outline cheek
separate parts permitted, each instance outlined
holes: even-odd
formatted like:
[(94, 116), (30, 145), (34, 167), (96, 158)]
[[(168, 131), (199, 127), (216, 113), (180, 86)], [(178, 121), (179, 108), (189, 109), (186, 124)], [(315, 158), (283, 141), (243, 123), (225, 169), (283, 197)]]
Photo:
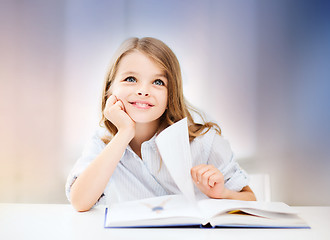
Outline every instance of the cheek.
[(111, 94), (116, 96), (118, 100), (119, 99), (123, 101), (126, 97), (127, 95), (127, 91), (125, 91), (125, 89), (120, 87), (113, 87), (115, 88), (111, 89)]
[(164, 90), (164, 94), (163, 97), (164, 101), (166, 104), (167, 106), (168, 102), (168, 92), (167, 88), (165, 92)]
[(160, 97), (160, 102), (161, 102), (163, 107), (166, 108), (167, 108), (168, 103), (168, 99), (167, 92), (165, 93), (163, 93), (161, 99)]

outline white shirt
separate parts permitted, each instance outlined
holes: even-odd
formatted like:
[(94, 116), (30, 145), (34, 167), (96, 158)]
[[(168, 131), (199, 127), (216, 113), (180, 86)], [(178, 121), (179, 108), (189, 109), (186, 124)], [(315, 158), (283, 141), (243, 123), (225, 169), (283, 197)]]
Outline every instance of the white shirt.
[[(180, 194), (180, 191), (171, 176), (164, 163), (161, 162), (161, 158), (156, 145), (156, 135), (149, 140), (142, 143), (141, 150), (142, 160), (128, 145), (122, 157), (108, 183), (98, 203), (103, 204), (108, 204), (120, 201), (126, 201), (172, 194)], [(248, 177), (245, 171), (241, 169), (237, 162), (234, 160), (232, 151), (228, 142), (213, 129), (212, 129), (205, 134), (194, 139), (190, 144), (192, 160), (192, 166), (203, 164), (210, 164), (215, 166), (221, 171), (224, 176), (226, 188), (236, 191), (240, 191), (244, 187), (248, 185)], [(79, 158), (68, 177), (66, 185), (66, 194), (70, 202), (70, 188), (74, 181), (101, 152), (106, 145), (100, 138), (106, 134), (105, 128), (97, 131), (90, 141), (86, 145), (81, 157)], [(195, 185), (195, 193), (197, 199), (208, 198)]]

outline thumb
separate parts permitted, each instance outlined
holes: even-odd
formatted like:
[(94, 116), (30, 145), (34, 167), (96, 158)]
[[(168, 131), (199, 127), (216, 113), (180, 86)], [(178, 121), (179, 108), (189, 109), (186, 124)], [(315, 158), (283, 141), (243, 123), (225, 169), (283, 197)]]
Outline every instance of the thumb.
[(120, 110), (124, 110), (125, 109), (123, 103), (122, 104), (121, 100), (118, 100), (115, 104), (115, 106), (119, 108)]

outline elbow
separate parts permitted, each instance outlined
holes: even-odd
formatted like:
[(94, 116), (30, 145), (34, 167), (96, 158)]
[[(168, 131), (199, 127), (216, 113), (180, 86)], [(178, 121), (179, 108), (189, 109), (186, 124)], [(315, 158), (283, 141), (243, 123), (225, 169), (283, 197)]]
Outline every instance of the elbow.
[(80, 212), (84, 212), (89, 211), (92, 207), (93, 205), (87, 203), (83, 201), (82, 202), (82, 198), (74, 195), (75, 194), (70, 194), (71, 205), (73, 206), (76, 211)]
[(92, 207), (88, 207), (81, 205), (81, 206), (76, 204), (72, 204), (74, 208), (77, 212), (86, 212), (90, 210), (91, 208)]
[(90, 210), (93, 207), (88, 205), (78, 202), (80, 201), (71, 201), (71, 203), (74, 208), (77, 212), (86, 212)]

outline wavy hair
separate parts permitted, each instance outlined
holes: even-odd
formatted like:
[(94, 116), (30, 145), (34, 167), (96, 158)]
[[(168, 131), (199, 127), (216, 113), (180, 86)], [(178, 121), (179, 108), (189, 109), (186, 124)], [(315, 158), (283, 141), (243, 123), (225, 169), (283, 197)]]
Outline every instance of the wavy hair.
[[(195, 138), (206, 133), (212, 128), (214, 128), (220, 136), (221, 134), (221, 129), (216, 123), (210, 122), (205, 122), (201, 114), (186, 101), (183, 94), (182, 79), (180, 66), (176, 56), (170, 48), (163, 42), (157, 39), (149, 37), (143, 38), (130, 38), (123, 42), (115, 54), (111, 62), (106, 75), (103, 89), (102, 100), (102, 117), (100, 123), (101, 126), (105, 126), (112, 135), (113, 136), (117, 133), (117, 129), (104, 115), (104, 111), (109, 94), (109, 89), (115, 78), (119, 64), (122, 58), (132, 52), (137, 50), (149, 57), (159, 66), (165, 71), (165, 74), (168, 81), (168, 99), (167, 108), (161, 117), (160, 125), (158, 131), (159, 132), (176, 122), (186, 117), (187, 117), (188, 123), (189, 140), (191, 141)], [(190, 111), (194, 111), (200, 116), (204, 123), (195, 123)], [(111, 136), (106, 136), (102, 139), (106, 144), (111, 140)]]

